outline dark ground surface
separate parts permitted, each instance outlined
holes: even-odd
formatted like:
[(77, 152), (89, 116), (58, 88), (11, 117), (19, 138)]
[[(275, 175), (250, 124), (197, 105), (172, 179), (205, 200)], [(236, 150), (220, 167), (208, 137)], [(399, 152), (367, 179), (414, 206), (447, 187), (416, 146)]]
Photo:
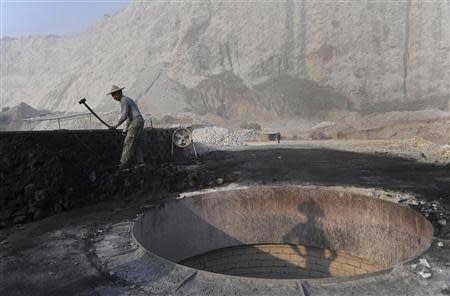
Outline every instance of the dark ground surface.
[(227, 176), (239, 176), (240, 183), (256, 183), (290, 182), (298, 184), (318, 184), (328, 186), (350, 186), (371, 188), (375, 187), (390, 190), (408, 192), (427, 201), (438, 200), (450, 206), (450, 165), (444, 166), (424, 163), (420, 163), (412, 159), (408, 159), (387, 155), (363, 153), (326, 149), (317, 149), (286, 147), (273, 149), (273, 145), (237, 151), (218, 151), (209, 153), (205, 158), (207, 169), (212, 172), (220, 172)]
[[(92, 248), (92, 239), (110, 225), (124, 221), (130, 221), (152, 204), (170, 196), (150, 195), (141, 194), (117, 200), (104, 201), (99, 204), (62, 213), (39, 221), (0, 230), (0, 295), (120, 295), (121, 283), (109, 275), (99, 271)], [(212, 152), (203, 158), (203, 164), (188, 167), (194, 176), (192, 180), (196, 187), (207, 187), (212, 185), (211, 180), (221, 177), (225, 179), (225, 185), (230, 182), (246, 185), (259, 184), (294, 184), (376, 188), (414, 194), (419, 200), (439, 202), (440, 217), (450, 218), (447, 208), (450, 204), (450, 167), (420, 163), (411, 160), (388, 156), (303, 147), (284, 147), (273, 149), (273, 146), (252, 148), (238, 151), (226, 151)], [(448, 222), (446, 227), (436, 227), (436, 234), (446, 242), (445, 248), (439, 250), (441, 255), (448, 246)], [(448, 261), (449, 252), (443, 255)], [(430, 220), (435, 218), (432, 213)]]

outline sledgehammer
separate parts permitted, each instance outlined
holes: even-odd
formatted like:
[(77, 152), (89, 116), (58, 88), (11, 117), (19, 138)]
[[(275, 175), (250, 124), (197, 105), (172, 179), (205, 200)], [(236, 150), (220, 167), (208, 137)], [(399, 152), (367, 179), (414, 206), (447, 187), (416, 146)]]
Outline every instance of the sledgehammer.
[(79, 101), (79, 104), (81, 104), (85, 105), (86, 108), (100, 121), (106, 126), (109, 128), (111, 126), (109, 125), (104, 121), (89, 107), (86, 102), (86, 98), (84, 98)]

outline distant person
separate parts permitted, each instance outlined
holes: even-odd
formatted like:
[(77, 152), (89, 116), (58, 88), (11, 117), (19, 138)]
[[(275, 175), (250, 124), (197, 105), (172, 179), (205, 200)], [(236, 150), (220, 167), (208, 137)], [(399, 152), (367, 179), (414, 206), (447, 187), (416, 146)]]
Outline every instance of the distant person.
[(122, 153), (120, 161), (119, 169), (123, 170), (131, 168), (133, 162), (135, 163), (135, 167), (145, 166), (142, 154), (142, 134), (144, 126), (144, 120), (136, 103), (130, 98), (123, 95), (122, 91), (124, 87), (120, 88), (115, 85), (113, 85), (110, 92), (106, 95), (111, 95), (114, 100), (120, 102), (121, 106), (121, 113), (116, 125), (110, 126), (110, 129), (117, 129), (123, 122), (127, 121), (124, 131), (127, 134), (124, 141)]
[(280, 143), (281, 138), (281, 134), (279, 131), (276, 136), (276, 138), (279, 145)]

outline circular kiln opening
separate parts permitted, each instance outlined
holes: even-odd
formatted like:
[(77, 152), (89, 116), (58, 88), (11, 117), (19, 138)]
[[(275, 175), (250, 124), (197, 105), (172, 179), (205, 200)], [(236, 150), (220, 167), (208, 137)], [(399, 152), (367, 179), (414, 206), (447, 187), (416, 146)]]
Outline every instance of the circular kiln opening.
[(162, 207), (150, 210), (137, 220), (133, 229), (134, 238), (145, 248), (156, 255), (179, 264), (206, 271), (236, 276), (283, 279), (298, 278), (312, 278), (356, 275), (387, 268), (415, 257), (430, 246), (432, 238), (432, 225), (422, 216), (410, 209), (388, 201), (352, 193), (325, 189), (293, 187), (257, 187), (253, 188), (199, 194), (167, 203)]

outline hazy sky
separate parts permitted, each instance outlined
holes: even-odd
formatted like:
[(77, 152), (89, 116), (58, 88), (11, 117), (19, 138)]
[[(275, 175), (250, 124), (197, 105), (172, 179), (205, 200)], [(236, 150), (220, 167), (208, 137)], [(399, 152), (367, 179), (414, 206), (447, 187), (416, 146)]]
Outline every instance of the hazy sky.
[(34, 35), (47, 35), (51, 34), (60, 35), (72, 35), (84, 31), (99, 18), (106, 14), (112, 14), (127, 6), (130, 0), (118, 0), (114, 1), (102, 0), (80, 0), (76, 1), (52, 0), (0, 0), (1, 6), (1, 17), (2, 37), (8, 36), (15, 37)]

